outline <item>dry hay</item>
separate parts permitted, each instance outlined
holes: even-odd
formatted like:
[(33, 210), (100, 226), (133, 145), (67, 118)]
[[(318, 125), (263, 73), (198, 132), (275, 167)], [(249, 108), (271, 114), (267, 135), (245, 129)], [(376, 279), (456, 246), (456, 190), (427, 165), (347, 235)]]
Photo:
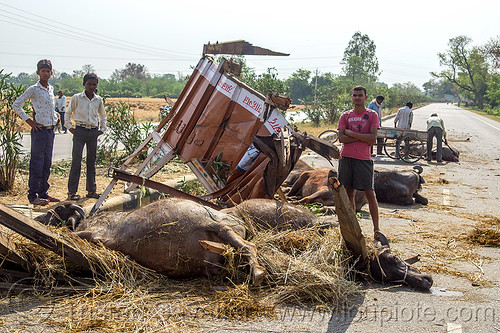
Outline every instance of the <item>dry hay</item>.
[[(92, 274), (82, 293), (78, 268), (50, 251), (14, 233), (7, 236), (17, 245), (20, 253), (36, 267), (34, 282), (35, 287), (60, 286), (75, 286), (78, 292), (72, 295), (56, 293), (32, 294), (32, 300), (53, 306), (51, 318), (43, 323), (62, 331), (87, 331), (92, 330), (108, 332), (115, 331), (157, 330), (180, 331), (196, 325), (195, 317), (218, 318), (253, 318), (261, 316), (274, 317), (278, 306), (289, 304), (303, 304), (329, 309), (342, 306), (350, 302), (359, 291), (359, 285), (352, 281), (354, 273), (349, 262), (349, 258), (337, 228), (321, 231), (315, 228), (295, 231), (290, 230), (281, 232), (257, 231), (252, 240), (256, 245), (260, 262), (267, 271), (266, 281), (259, 288), (249, 287), (248, 274), (243, 274), (238, 252), (229, 246), (225, 255), (227, 276), (215, 280), (199, 279), (184, 281), (173, 281), (139, 265), (122, 254), (80, 239), (64, 228), (53, 228), (60, 238), (86, 255), (92, 268)], [(224, 291), (214, 291), (209, 285), (231, 285)]]
[(471, 231), (467, 234), (466, 239), (469, 243), (485, 246), (500, 247), (500, 231), (487, 228), (476, 227), (475, 229)]
[(352, 281), (354, 273), (349, 262), (350, 258), (340, 236), (339, 229), (321, 230), (314, 228), (294, 231), (284, 231), (279, 233), (261, 232), (252, 239), (258, 249), (259, 261), (267, 271), (266, 283), (269, 287), (268, 296), (270, 302), (305, 305), (320, 305), (326, 308), (336, 308), (349, 302), (359, 291), (358, 285)]
[(217, 318), (241, 319), (239, 318), (251, 319), (262, 316), (275, 317), (276, 304), (268, 304), (262, 300), (260, 293), (252, 292), (250, 290), (248, 284), (240, 284), (242, 285), (237, 285), (225, 291), (217, 291), (213, 300), (207, 311)]

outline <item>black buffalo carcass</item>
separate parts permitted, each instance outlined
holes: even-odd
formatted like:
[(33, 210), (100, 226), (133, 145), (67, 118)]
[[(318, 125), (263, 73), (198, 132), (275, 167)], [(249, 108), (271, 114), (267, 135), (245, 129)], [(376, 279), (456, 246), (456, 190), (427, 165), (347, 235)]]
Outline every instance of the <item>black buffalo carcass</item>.
[(423, 169), (419, 166), (415, 166), (413, 170), (399, 171), (387, 171), (375, 172), (375, 178), (374, 185), (377, 198), (379, 202), (389, 203), (399, 205), (412, 205), (415, 203), (419, 203), (424, 205), (428, 205), (428, 200), (417, 192), (423, 188), (420, 186), (426, 182), (421, 175)]

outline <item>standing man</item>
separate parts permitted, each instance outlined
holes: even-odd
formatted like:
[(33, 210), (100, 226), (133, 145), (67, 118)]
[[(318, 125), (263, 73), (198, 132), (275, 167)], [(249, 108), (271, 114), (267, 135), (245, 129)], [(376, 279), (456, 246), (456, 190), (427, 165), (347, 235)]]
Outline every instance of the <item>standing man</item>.
[[(87, 198), (99, 198), (100, 194), (96, 192), (96, 171), (95, 167), (97, 151), (97, 140), (99, 135), (103, 134), (106, 129), (106, 115), (102, 98), (96, 94), (98, 83), (98, 78), (96, 74), (92, 73), (88, 73), (84, 76), (83, 83), (85, 89), (82, 93), (76, 94), (71, 98), (66, 115), (66, 123), (69, 130), (73, 135), (72, 161), (68, 183), (68, 200), (77, 200), (81, 197), (77, 194), (81, 170), (81, 165), (83, 148), (85, 145), (87, 149), (86, 170), (87, 171), (86, 182)], [(76, 128), (73, 127), (72, 119), (73, 118)]]
[[(381, 119), (383, 116), (382, 108), (383, 108), (382, 104), (385, 98), (381, 95), (380, 95), (375, 98), (377, 99), (372, 100), (368, 106), (368, 109), (374, 110), (377, 114), (379, 118), (379, 126), (381, 126)], [(377, 155), (383, 155), (382, 148), (383, 150), (384, 139), (382, 138), (377, 138)], [(373, 153), (373, 146), (370, 148), (370, 152)], [(372, 158), (375, 155), (371, 154)]]
[(59, 114), (60, 115), (61, 127), (65, 134), (67, 133), (67, 129), (65, 126), (65, 121), (66, 101), (66, 96), (64, 96), (62, 91), (60, 90), (58, 93), (58, 95), (55, 100), (55, 109)]
[[(20, 96), (13, 102), (13, 108), (18, 115), (31, 127), (31, 146), (29, 170), (28, 193), (28, 199), (31, 204), (35, 205), (44, 206), (51, 202), (59, 202), (60, 200), (48, 195), (48, 190), (50, 186), (48, 182), (52, 160), (53, 145), (55, 136), (54, 129), (60, 119), (54, 108), (54, 97), (53, 88), (48, 82), (52, 74), (52, 65), (50, 60), (44, 59), (37, 62), (37, 74), (39, 77), (39, 82), (31, 86)], [(32, 119), (26, 114), (22, 107), (28, 99), (30, 99), (34, 110)]]
[(406, 129), (410, 129), (412, 125), (413, 117), (413, 113), (412, 109), (413, 105), (411, 102), (407, 102), (405, 107), (399, 109), (396, 116), (394, 120), (394, 126), (395, 128)]
[(447, 144), (446, 133), (445, 129), (444, 122), (435, 112), (427, 120), (427, 161), (431, 161), (432, 153), (433, 142), (433, 138), (436, 137), (437, 145), (437, 154), (436, 156), (437, 162), (442, 162), (442, 141), (444, 136), (445, 145)]
[(379, 120), (376, 112), (370, 109), (365, 108), (365, 104), (367, 97), (365, 88), (361, 86), (355, 86), (352, 92), (352, 101), (354, 105), (354, 109), (345, 112), (341, 115), (338, 126), (339, 140), (343, 145), (339, 162), (339, 168), (338, 173), (340, 182), (345, 186), (347, 194), (352, 205), (353, 210), (355, 210), (355, 190), (363, 190), (368, 201), (370, 213), (373, 224), (375, 237), (379, 229), (379, 221), (378, 204), (374, 189), (374, 169), (370, 154), (370, 147), (376, 142), (378, 129), (380, 128)]

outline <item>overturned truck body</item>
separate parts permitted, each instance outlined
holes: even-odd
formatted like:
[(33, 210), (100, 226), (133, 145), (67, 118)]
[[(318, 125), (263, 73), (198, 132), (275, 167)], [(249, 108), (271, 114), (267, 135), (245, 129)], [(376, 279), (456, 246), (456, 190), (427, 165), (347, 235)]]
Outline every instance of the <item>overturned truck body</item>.
[[(176, 155), (187, 164), (209, 193), (203, 199), (207, 200), (216, 198), (224, 205), (233, 205), (250, 198), (267, 198), (272, 197), (295, 164), (303, 150), (308, 146), (327, 158), (339, 158), (338, 149), (329, 143), (303, 133), (293, 130), (278, 108), (285, 110), (292, 100), (272, 93), (265, 96), (254, 90), (237, 79), (232, 73), (239, 73), (239, 65), (223, 59), (219, 65), (210, 56), (204, 56), (200, 60), (170, 113), (114, 174), (114, 178), (92, 210), (91, 214), (96, 212), (118, 179), (129, 181), (136, 183), (127, 190), (136, 188), (141, 179), (149, 179)], [(155, 147), (134, 174), (135, 178), (123, 174), (133, 159), (148, 146), (152, 146), (156, 143)], [(165, 192), (163, 185), (160, 190)]]

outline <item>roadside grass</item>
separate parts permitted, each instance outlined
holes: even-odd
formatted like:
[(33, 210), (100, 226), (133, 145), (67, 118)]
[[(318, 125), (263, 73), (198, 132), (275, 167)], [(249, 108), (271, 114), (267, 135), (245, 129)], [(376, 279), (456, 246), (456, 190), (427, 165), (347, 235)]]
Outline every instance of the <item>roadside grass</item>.
[(464, 108), (467, 109), (469, 111), (473, 112), (477, 114), (488, 118), (495, 121), (500, 122), (500, 115), (496, 115), (488, 114), (487, 112), (478, 110), (471, 108)]

